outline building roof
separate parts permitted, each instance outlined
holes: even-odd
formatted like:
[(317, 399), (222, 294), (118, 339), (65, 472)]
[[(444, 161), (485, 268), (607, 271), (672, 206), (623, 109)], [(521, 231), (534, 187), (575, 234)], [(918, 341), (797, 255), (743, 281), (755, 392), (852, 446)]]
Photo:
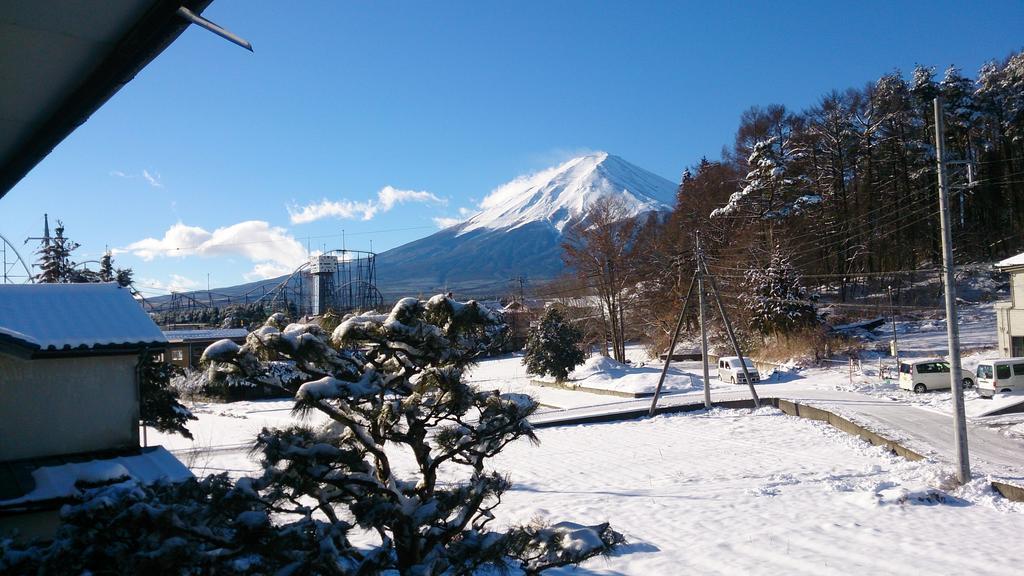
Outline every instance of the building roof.
[(167, 341), (173, 343), (181, 342), (214, 340), (227, 339), (243, 339), (248, 335), (249, 331), (243, 328), (236, 328), (232, 329), (201, 329), (179, 330), (164, 330), (163, 334)]
[(82, 352), (96, 349), (136, 351), (145, 346), (164, 346), (167, 342), (160, 330), (127, 290), (114, 283), (91, 284), (38, 284), (0, 285), (0, 351), (23, 357), (35, 357), (70, 351)]
[(1003, 260), (995, 264), (995, 267), (999, 269), (1016, 267), (1020, 266), (1024, 266), (1024, 253), (1022, 253)]
[(0, 513), (30, 509), (51, 508), (80, 497), (87, 488), (129, 480), (150, 484), (162, 480), (180, 482), (194, 477), (188, 468), (161, 446), (157, 446), (114, 453), (96, 453), (22, 460), (0, 463)]
[(176, 13), (183, 6), (199, 15), (213, 0), (106, 0), (100, 4), (89, 0), (34, 0), (30, 2), (0, 2), (0, 105), (0, 199), (56, 146), (126, 84), (185, 30), (191, 23)]

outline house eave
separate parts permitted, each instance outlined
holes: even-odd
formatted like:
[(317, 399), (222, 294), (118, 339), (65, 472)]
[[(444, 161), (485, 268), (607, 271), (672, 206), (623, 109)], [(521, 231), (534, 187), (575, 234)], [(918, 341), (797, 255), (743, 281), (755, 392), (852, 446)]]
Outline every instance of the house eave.
[[(181, 5), (199, 15), (213, 0), (154, 0), (151, 6), (117, 41), (113, 49), (94, 67), (89, 69), (84, 81), (74, 89), (63, 95), (58, 107), (15, 147), (11, 154), (0, 158), (0, 199), (4, 196), (61, 142), (133, 78), (150, 62), (184, 32), (191, 23), (176, 13)], [(97, 6), (97, 10), (104, 10), (104, 6)], [(17, 85), (9, 88), (17, 91)]]

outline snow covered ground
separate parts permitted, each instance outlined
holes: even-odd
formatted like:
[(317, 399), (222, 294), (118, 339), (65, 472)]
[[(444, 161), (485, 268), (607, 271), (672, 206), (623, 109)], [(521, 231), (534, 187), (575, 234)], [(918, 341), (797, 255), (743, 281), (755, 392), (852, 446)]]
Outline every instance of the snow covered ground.
[[(1016, 538), (993, 538), (985, 535), (1020, 533), (1024, 528), (1024, 504), (1011, 503), (994, 494), (983, 477), (961, 488), (953, 488), (948, 466), (926, 462), (908, 462), (823, 424), (787, 416), (769, 407), (756, 411), (716, 410), (621, 422), (541, 429), (539, 447), (525, 442), (514, 444), (493, 461), (493, 467), (508, 472), (514, 483), (499, 509), (498, 521), (510, 524), (542, 519), (595, 523), (607, 520), (628, 537), (628, 544), (612, 557), (591, 560), (578, 570), (564, 569), (555, 573), (610, 574), (847, 574), (854, 573), (923, 574), (956, 571), (977, 574), (1005, 574), (1014, 572)], [(224, 411), (203, 413), (200, 421), (211, 431), (223, 432), (212, 440), (232, 442), (288, 413), (280, 402), (253, 402)], [(230, 470), (237, 474), (257, 469), (243, 449), (202, 454), (206, 461), (196, 463), (196, 472)]]
[(1024, 526), (1024, 504), (1013, 504), (994, 495), (982, 479), (952, 491), (947, 469), (931, 463), (910, 463), (823, 424), (787, 416), (769, 407), (758, 412), (717, 410), (622, 422), (540, 430), (541, 445), (514, 444), (496, 459), (497, 468), (509, 470), (515, 487), (503, 502), (501, 520), (521, 523), (536, 517), (591, 523), (608, 520), (628, 537), (630, 543), (612, 558), (591, 560), (578, 573), (589, 574), (937, 574), (942, 573), (1007, 574), (1016, 572), (1015, 537), (991, 538), (996, 534), (1017, 534)]
[[(518, 523), (537, 518), (593, 523), (609, 520), (630, 542), (617, 554), (562, 573), (609, 574), (715, 573), (800, 574), (921, 574), (959, 572), (1002, 574), (1015, 573), (1015, 535), (1024, 530), (1024, 504), (1011, 503), (990, 491), (987, 473), (1024, 482), (1024, 415), (985, 417), (982, 413), (1023, 398), (1005, 396), (985, 401), (968, 392), (975, 479), (964, 487), (954, 487), (949, 460), (951, 395), (947, 392), (909, 393), (878, 377), (878, 356), (868, 350), (852, 377), (846, 362), (800, 370), (780, 370), (757, 387), (763, 396), (804, 398), (904, 442), (930, 459), (911, 463), (820, 423), (788, 417), (773, 409), (700, 412), (610, 423), (539, 429), (540, 447), (514, 443), (494, 461), (495, 469), (508, 471), (515, 485), (500, 507), (499, 522)], [(163, 443), (199, 474), (226, 471), (238, 476), (257, 471), (247, 451), (260, 427), (292, 424), (291, 400), (196, 405), (199, 421), (189, 424), (196, 441), (149, 432), (150, 443)], [(467, 375), (478, 388), (531, 394), (542, 403), (541, 418), (558, 419), (570, 414), (612, 412), (649, 403), (531, 384), (518, 354), (484, 360)], [(584, 386), (634, 391), (652, 390), (660, 372), (660, 362), (644, 360), (641, 347), (629, 348), (633, 366), (616, 365), (595, 357), (573, 374)], [(940, 322), (924, 319), (902, 322), (898, 330), (904, 358), (925, 358), (945, 354), (945, 331)], [(980, 305), (961, 320), (968, 369), (992, 354), (995, 336), (991, 306)], [(667, 382), (665, 402), (691, 402), (699, 399), (702, 387), (700, 362), (673, 362)], [(719, 383), (712, 368), (711, 391), (716, 400), (746, 397), (746, 387)], [(889, 340), (882, 328), (878, 340)]]

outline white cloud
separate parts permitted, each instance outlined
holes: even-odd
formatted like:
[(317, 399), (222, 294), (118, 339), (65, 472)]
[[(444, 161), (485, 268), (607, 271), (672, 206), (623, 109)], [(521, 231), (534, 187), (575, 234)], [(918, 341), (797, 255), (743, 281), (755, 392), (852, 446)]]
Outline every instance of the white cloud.
[(164, 187), (160, 181), (161, 177), (159, 173), (151, 173), (147, 170), (143, 168), (142, 174), (143, 178), (153, 187), (158, 188)]
[(142, 278), (136, 283), (139, 287), (147, 289), (151, 291), (163, 293), (190, 291), (201, 287), (199, 282), (178, 274), (171, 274), (168, 282), (163, 281), (151, 278)]
[(252, 271), (244, 274), (246, 281), (252, 281), (273, 278), (289, 274), (293, 271), (295, 267), (276, 264), (269, 262), (255, 263), (255, 265)]
[(304, 206), (291, 205), (287, 207), (291, 222), (295, 224), (307, 223), (331, 217), (342, 219), (355, 219), (370, 220), (379, 213), (390, 211), (394, 206), (408, 202), (429, 203), (441, 205), (445, 205), (447, 201), (427, 191), (401, 190), (390, 186), (386, 186), (377, 193), (377, 198), (363, 201), (356, 201), (344, 199), (339, 201), (322, 200), (318, 203), (308, 204)]
[(146, 238), (131, 244), (118, 252), (128, 251), (146, 261), (150, 261), (158, 257), (171, 257), (182, 258), (188, 256), (215, 257), (244, 257), (257, 264), (251, 274), (256, 276), (268, 274), (272, 277), (294, 269), (307, 259), (306, 249), (283, 228), (270, 226), (266, 221), (251, 220), (216, 229), (212, 233), (200, 227), (186, 225), (180, 222), (173, 225), (165, 232), (162, 238)]
[(162, 178), (159, 172), (151, 172), (146, 169), (142, 169), (141, 174), (128, 173), (120, 170), (111, 170), (108, 174), (115, 177), (126, 179), (132, 179), (141, 177), (147, 181), (153, 188), (163, 188), (163, 185), (161, 181)]
[(458, 209), (459, 215), (458, 217), (436, 217), (432, 218), (433, 222), (441, 229), (447, 228), (463, 222), (474, 213), (471, 209), (465, 207), (461, 207)]
[(435, 217), (431, 219), (440, 229), (444, 229), (461, 223), (464, 219), (453, 217)]

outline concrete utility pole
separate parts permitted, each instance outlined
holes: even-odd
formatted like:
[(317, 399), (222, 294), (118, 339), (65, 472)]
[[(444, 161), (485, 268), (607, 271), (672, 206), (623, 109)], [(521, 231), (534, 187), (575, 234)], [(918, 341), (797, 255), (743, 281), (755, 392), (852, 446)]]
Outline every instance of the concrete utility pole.
[(971, 478), (968, 449), (968, 441), (964, 402), (957, 315), (952, 240), (945, 158), (943, 104), (940, 96), (934, 100), (938, 186), (942, 235), (943, 261), (948, 346), (950, 359), (950, 377), (955, 427), (954, 433), (957, 461), (957, 478), (961, 484), (966, 483)]
[[(709, 410), (712, 406), (709, 379), (708, 350), (708, 342), (706, 324), (705, 320), (707, 312), (703, 279), (703, 275), (698, 264), (697, 271), (698, 294), (699, 310), (699, 320), (702, 343), (702, 354), (703, 386), (705, 407)], [(698, 262), (702, 262), (703, 258), (699, 232), (695, 238)]]
[(900, 371), (900, 360), (897, 333), (897, 327), (895, 317), (895, 310), (893, 304), (892, 289), (891, 285), (887, 287), (891, 320), (893, 333), (892, 344), (892, 353), (895, 358), (896, 368), (896, 378), (898, 382)]

